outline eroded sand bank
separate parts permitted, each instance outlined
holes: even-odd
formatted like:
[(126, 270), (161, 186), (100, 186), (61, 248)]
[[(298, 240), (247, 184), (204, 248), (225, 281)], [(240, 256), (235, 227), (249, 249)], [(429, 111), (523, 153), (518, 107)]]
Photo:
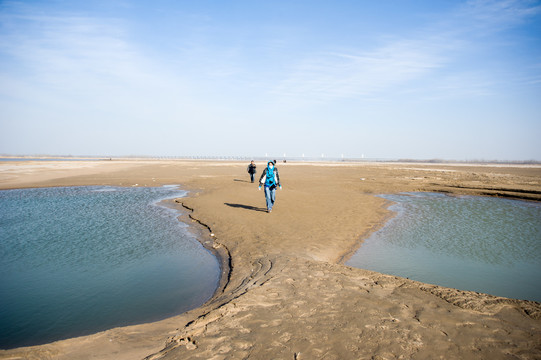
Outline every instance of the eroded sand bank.
[(164, 184), (181, 184), (190, 191), (189, 197), (178, 200), (178, 206), (186, 209), (185, 221), (192, 222), (203, 244), (216, 249), (224, 262), (224, 274), (220, 288), (212, 300), (203, 306), (181, 315), (158, 322), (114, 329), (89, 336), (65, 340), (41, 346), (0, 351), (0, 358), (53, 359), (196, 359), (368, 359), (417, 358), (474, 359), (541, 358), (541, 304), (445, 288), (344, 266), (344, 261), (370, 232), (380, 227), (391, 214), (385, 208), (385, 201), (373, 194), (407, 191), (441, 191), (462, 194), (496, 195), (541, 200), (541, 168), (534, 166), (478, 166), (364, 163), (360, 164), (278, 164), (284, 189), (277, 193), (277, 203), (271, 214), (264, 212), (264, 194), (248, 181), (247, 163), (179, 161), (97, 161), (65, 164), (0, 163), (0, 188), (85, 185), (156, 186)]

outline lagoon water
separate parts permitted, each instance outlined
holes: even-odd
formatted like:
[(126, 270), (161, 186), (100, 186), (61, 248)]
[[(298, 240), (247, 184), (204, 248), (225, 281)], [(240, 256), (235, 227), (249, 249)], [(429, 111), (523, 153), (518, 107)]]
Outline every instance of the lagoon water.
[(211, 297), (218, 284), (220, 271), (217, 259), (203, 247), (177, 218), (177, 211), (158, 204), (161, 200), (185, 195), (176, 185), (157, 188), (83, 187), (6, 190), (0, 192), (0, 349), (45, 343), (65, 338), (89, 334), (119, 326), (154, 321), (184, 312), (200, 305)]
[(348, 261), (347, 265), (457, 289), (488, 293), (494, 295), (541, 302), (541, 203), (495, 198), (467, 196), (456, 197), (432, 193), (405, 193), (394, 195), (381, 195), (394, 203), (389, 208), (397, 213), (386, 225), (365, 241), (355, 255)]

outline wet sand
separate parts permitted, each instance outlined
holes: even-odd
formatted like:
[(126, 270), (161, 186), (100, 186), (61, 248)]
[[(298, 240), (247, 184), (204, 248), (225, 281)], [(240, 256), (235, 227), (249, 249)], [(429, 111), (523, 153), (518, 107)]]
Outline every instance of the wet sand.
[[(283, 190), (277, 192), (277, 202), (271, 214), (265, 212), (264, 193), (249, 181), (245, 162), (114, 160), (90, 162), (18, 162), (0, 163), (0, 188), (88, 185), (154, 186), (179, 183), (191, 193), (187, 198), (178, 199), (176, 205), (185, 210), (181, 220), (191, 223), (201, 242), (219, 253), (223, 264), (223, 275), (219, 290), (210, 301), (197, 309), (159, 322), (113, 329), (92, 335), (39, 346), (0, 351), (0, 359), (246, 359), (435, 359), (541, 359), (541, 304), (446, 288), (345, 266), (344, 262), (371, 232), (381, 227), (392, 214), (386, 208), (387, 202), (374, 194), (408, 191), (436, 191), (457, 194), (472, 194), (541, 200), (541, 166), (528, 166), (373, 163), (278, 163)], [(257, 163), (260, 173), (265, 164)]]

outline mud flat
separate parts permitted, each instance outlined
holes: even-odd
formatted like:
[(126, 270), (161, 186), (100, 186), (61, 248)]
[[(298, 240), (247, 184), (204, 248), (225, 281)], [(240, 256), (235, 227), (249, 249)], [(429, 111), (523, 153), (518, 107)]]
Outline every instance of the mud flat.
[(178, 183), (191, 192), (187, 198), (178, 199), (177, 205), (185, 210), (183, 221), (191, 222), (202, 243), (215, 249), (222, 259), (223, 273), (221, 286), (213, 298), (202, 307), (159, 322), (113, 329), (92, 335), (39, 346), (0, 351), (0, 358), (9, 359), (144, 359), (365, 359), (417, 358), (474, 359), (541, 359), (541, 304), (446, 288), (345, 266), (344, 262), (361, 244), (368, 234), (380, 227), (390, 215), (385, 200), (373, 195), (406, 191), (424, 191), (509, 197), (541, 201), (541, 166), (510, 166), (390, 163), (296, 163), (278, 164), (283, 187), (277, 194), (277, 204), (270, 215), (265, 212), (264, 195), (249, 181), (245, 163), (227, 162), (112, 160), (114, 161), (55, 164), (24, 162), (0, 163), (0, 188), (85, 185), (153, 186)]

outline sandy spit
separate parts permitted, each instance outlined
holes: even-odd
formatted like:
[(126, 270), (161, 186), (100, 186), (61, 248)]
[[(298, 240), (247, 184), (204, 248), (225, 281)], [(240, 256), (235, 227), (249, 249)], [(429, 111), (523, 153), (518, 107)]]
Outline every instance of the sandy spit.
[[(317, 165), (288, 163), (278, 165), (284, 189), (277, 193), (277, 203), (271, 215), (264, 212), (264, 194), (248, 181), (245, 163), (166, 160), (114, 160), (110, 161), (56, 163), (30, 162), (0, 162), (0, 189), (31, 187), (92, 185), (151, 186), (179, 184), (190, 191), (188, 198), (178, 199), (176, 205), (186, 213), (181, 219), (193, 224), (201, 242), (221, 255), (224, 271), (221, 286), (211, 300), (199, 308), (159, 322), (113, 329), (88, 336), (64, 340), (45, 345), (0, 351), (0, 359), (438, 359), (541, 359), (541, 304), (446, 288), (345, 266), (344, 262), (371, 232), (379, 228), (391, 214), (386, 209), (386, 202), (374, 194), (408, 191), (436, 191), (457, 194), (470, 194), (541, 200), (541, 167), (473, 165), (374, 163)], [(257, 163), (260, 172), (265, 164)]]

